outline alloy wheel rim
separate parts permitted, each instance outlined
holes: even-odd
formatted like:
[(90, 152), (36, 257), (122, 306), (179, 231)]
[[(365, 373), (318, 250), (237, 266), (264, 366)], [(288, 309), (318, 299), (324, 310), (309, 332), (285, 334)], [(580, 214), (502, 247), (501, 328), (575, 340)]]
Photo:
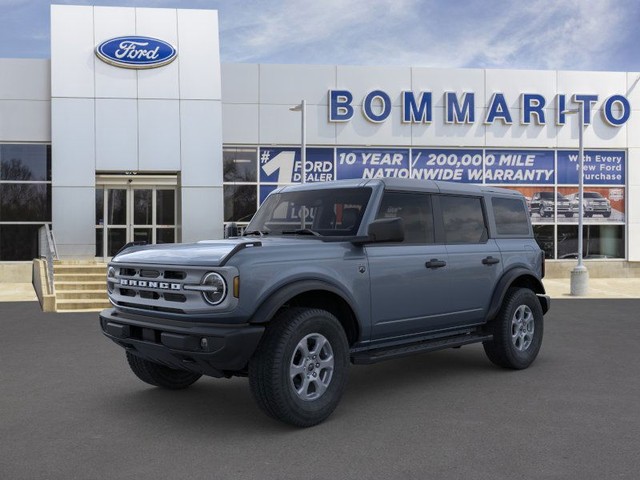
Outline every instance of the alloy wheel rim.
[(528, 349), (532, 343), (535, 329), (534, 315), (530, 307), (526, 305), (520, 305), (514, 312), (511, 323), (511, 330), (512, 342), (515, 348), (519, 351), (523, 351)]
[(291, 387), (298, 398), (307, 401), (317, 400), (325, 393), (332, 380), (334, 369), (334, 354), (330, 343), (326, 337), (318, 333), (311, 333), (302, 338), (295, 348), (291, 357), (289, 370)]

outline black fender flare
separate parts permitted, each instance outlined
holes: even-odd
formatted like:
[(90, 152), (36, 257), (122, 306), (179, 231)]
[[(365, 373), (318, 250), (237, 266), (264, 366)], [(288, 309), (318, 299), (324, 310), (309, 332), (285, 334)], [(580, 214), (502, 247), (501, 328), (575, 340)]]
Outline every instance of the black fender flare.
[(485, 320), (489, 321), (494, 318), (500, 309), (505, 295), (510, 286), (518, 279), (523, 279), (531, 286), (533, 291), (537, 294), (544, 314), (549, 310), (549, 300), (545, 295), (545, 289), (540, 279), (536, 276), (530, 270), (523, 267), (515, 267), (506, 271), (496, 285)]
[(361, 326), (358, 318), (357, 311), (353, 306), (353, 302), (345, 292), (334, 284), (321, 280), (307, 279), (309, 280), (297, 280), (282, 286), (269, 295), (254, 312), (249, 319), (249, 323), (254, 324), (261, 324), (270, 321), (278, 310), (290, 299), (300, 294), (311, 291), (318, 290), (328, 291), (338, 296), (348, 305), (352, 312), (357, 323)]

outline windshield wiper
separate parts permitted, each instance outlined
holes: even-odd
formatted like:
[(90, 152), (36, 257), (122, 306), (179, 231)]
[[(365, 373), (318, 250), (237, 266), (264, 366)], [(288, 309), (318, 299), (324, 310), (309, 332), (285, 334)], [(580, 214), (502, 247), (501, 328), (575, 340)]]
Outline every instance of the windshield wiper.
[(269, 233), (269, 231), (253, 230), (249, 230), (251, 231), (245, 231), (243, 234), (243, 236), (257, 235), (262, 237), (262, 236), (270, 234)]
[(291, 234), (298, 235), (311, 235), (319, 237), (322, 236), (322, 235), (315, 231), (307, 228), (302, 229), (283, 231), (282, 232), (283, 235)]

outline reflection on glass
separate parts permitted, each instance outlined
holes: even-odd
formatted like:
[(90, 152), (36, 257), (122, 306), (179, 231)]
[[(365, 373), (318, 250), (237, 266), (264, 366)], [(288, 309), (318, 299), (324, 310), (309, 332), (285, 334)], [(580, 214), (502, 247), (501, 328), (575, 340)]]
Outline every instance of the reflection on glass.
[(554, 231), (554, 226), (550, 225), (533, 225), (534, 236), (536, 241), (541, 249), (544, 251), (546, 259), (552, 259), (554, 256), (554, 244), (555, 240)]
[(126, 228), (109, 228), (107, 232), (107, 238), (108, 246), (107, 253), (109, 257), (113, 256), (127, 243), (126, 236)]
[[(624, 244), (624, 225), (583, 225), (583, 258), (588, 259), (624, 258), (625, 245)], [(578, 227), (571, 225), (558, 225), (558, 259), (574, 259), (578, 257)]]
[(224, 185), (224, 221), (249, 221), (256, 211), (257, 189), (255, 185)]
[(156, 228), (156, 243), (160, 244), (163, 243), (175, 243), (175, 228)]
[(96, 225), (104, 225), (104, 188), (96, 188), (95, 198), (96, 202), (96, 212), (95, 210)]
[(126, 189), (108, 189), (107, 197), (107, 221), (109, 225), (126, 225)]
[(50, 146), (46, 145), (12, 144), (0, 145), (0, 180), (27, 181), (51, 181), (51, 151)]
[(103, 257), (104, 253), (104, 245), (103, 236), (104, 228), (96, 228), (96, 251), (95, 256), (98, 257)]
[(38, 231), (41, 225), (0, 225), (0, 261), (29, 261), (38, 256)]
[(257, 169), (256, 165), (257, 153), (257, 149), (253, 148), (242, 148), (228, 147), (223, 149), (223, 167), (224, 181), (241, 182), (255, 182), (257, 179)]
[(135, 228), (133, 232), (133, 241), (138, 242), (145, 242), (149, 244), (153, 243), (152, 232), (152, 228)]
[(135, 189), (133, 193), (134, 225), (152, 225), (152, 189)]
[(156, 225), (175, 225), (175, 190), (171, 189), (172, 190), (156, 190)]
[(51, 221), (51, 185), (47, 184), (16, 184), (6, 183), (0, 185), (0, 221), (16, 221), (20, 222), (37, 221)]

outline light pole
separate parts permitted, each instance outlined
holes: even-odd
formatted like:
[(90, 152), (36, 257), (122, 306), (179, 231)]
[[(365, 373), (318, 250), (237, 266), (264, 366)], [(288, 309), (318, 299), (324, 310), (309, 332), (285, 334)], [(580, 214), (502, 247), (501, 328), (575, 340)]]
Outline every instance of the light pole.
[(584, 104), (580, 103), (578, 109), (564, 110), (562, 114), (578, 114), (579, 118), (579, 132), (578, 136), (579, 142), (578, 168), (579, 184), (578, 203), (579, 201), (578, 226), (578, 263), (571, 272), (570, 293), (573, 296), (585, 296), (588, 292), (588, 284), (589, 276), (587, 268), (583, 263), (583, 229), (584, 207), (583, 201), (584, 197), (584, 176), (583, 172), (584, 166), (584, 144), (583, 140), (584, 126)]
[(289, 108), (289, 110), (294, 111), (301, 111), (301, 174), (302, 176), (301, 183), (306, 183), (306, 101), (303, 99), (300, 104)]

